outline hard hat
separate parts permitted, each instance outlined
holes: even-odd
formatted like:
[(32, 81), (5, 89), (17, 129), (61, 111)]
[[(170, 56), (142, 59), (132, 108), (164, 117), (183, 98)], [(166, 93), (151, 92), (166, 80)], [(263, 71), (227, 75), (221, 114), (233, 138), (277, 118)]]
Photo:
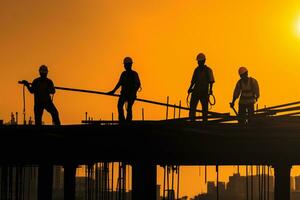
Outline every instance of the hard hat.
[(240, 67), (238, 71), (239, 75), (241, 75), (249, 71), (247, 69), (246, 67)]
[(41, 65), (39, 69), (39, 72), (42, 73), (47, 73), (48, 71), (48, 69), (46, 65)]
[(132, 58), (130, 57), (125, 57), (123, 61), (124, 64), (132, 64), (133, 62)]
[(206, 59), (206, 58), (204, 54), (203, 53), (199, 53), (197, 56), (196, 60), (201, 61), (207, 60)]

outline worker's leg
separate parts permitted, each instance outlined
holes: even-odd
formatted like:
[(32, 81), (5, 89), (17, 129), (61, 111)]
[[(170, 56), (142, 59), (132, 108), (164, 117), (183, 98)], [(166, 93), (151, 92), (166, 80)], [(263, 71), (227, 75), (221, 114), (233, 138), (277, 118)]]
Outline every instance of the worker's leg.
[(123, 108), (126, 100), (124, 96), (120, 96), (118, 102), (118, 108), (119, 122), (124, 122), (125, 120), (124, 112)]
[(248, 104), (247, 107), (247, 111), (248, 115), (247, 120), (248, 118), (248, 123), (250, 123), (252, 119), (251, 118), (253, 117), (254, 113), (254, 104)]
[(207, 122), (208, 108), (208, 95), (204, 94), (202, 96), (201, 94), (200, 100), (202, 107), (202, 111), (203, 111), (202, 115), (203, 117), (203, 122), (205, 123)]
[(191, 121), (195, 121), (196, 111), (197, 106), (199, 101), (199, 94), (193, 93), (192, 93), (190, 102), (190, 106), (189, 117)]
[(39, 104), (35, 104), (34, 107), (35, 124), (36, 125), (40, 126), (41, 124), (42, 126), (42, 118), (44, 107), (43, 105)]
[(127, 114), (126, 121), (132, 121), (132, 109), (135, 99), (136, 98), (129, 98), (127, 102)]
[(45, 107), (46, 110), (51, 114), (53, 123), (55, 125), (60, 125), (61, 123), (59, 118), (59, 114), (58, 111), (53, 103), (54, 102), (49, 102)]
[(240, 104), (239, 103), (239, 108), (238, 115), (239, 113), (238, 118), (239, 124), (244, 125), (245, 125), (246, 121), (246, 105)]

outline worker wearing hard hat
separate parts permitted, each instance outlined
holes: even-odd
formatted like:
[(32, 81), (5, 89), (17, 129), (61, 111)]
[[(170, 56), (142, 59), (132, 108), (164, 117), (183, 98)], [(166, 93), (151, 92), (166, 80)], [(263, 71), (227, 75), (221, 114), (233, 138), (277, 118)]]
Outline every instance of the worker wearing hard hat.
[(40, 77), (35, 79), (32, 83), (31, 85), (25, 80), (21, 81), (28, 89), (30, 93), (34, 94), (34, 109), (35, 121), (35, 125), (42, 125), (42, 117), (44, 109), (45, 109), (51, 114), (53, 123), (55, 125), (60, 125), (59, 113), (58, 112), (54, 104), (50, 95), (55, 93), (55, 88), (53, 82), (48, 78), (47, 77), (48, 73), (48, 69), (46, 65), (41, 65), (39, 69), (39, 71)]
[(239, 74), (241, 79), (237, 82), (233, 95), (233, 98), (231, 104), (230, 102), (230, 106), (234, 108), (234, 105), (237, 98), (239, 98), (239, 108), (238, 112), (239, 116), (239, 121), (241, 124), (245, 124), (254, 113), (254, 105), (257, 101), (260, 96), (259, 86), (257, 80), (253, 78), (248, 76), (248, 72), (247, 68), (243, 67), (240, 67), (238, 71)]
[(189, 95), (191, 92), (190, 109), (189, 116), (191, 121), (195, 121), (196, 109), (199, 101), (201, 102), (203, 114), (202, 112), (203, 119), (203, 123), (207, 121), (208, 107), (209, 95), (213, 93), (213, 85), (215, 81), (212, 69), (206, 65), (205, 64), (206, 60), (206, 56), (202, 53), (201, 53), (197, 55), (196, 59), (198, 63), (198, 65), (194, 71), (190, 86), (188, 90)]
[[(134, 102), (136, 98), (137, 91), (138, 91), (141, 85), (139, 77), (137, 72), (133, 71), (132, 68), (133, 61), (131, 57), (125, 57), (123, 61), (123, 63), (125, 70), (121, 75), (119, 80), (115, 87), (112, 91), (108, 92), (108, 94), (114, 94), (119, 87), (121, 87), (121, 93), (118, 102), (118, 106), (119, 122), (121, 123), (125, 121), (132, 121), (132, 109)], [(126, 119), (125, 119), (123, 107), (127, 101), (127, 114)]]

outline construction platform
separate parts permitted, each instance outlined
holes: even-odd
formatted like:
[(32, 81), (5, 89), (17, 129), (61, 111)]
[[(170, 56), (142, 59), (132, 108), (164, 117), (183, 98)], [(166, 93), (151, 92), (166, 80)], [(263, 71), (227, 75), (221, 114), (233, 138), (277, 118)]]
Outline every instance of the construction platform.
[(199, 122), (184, 122), (174, 121), (169, 122), (157, 121), (132, 122), (122, 125), (77, 125), (55, 126), (0, 126), (1, 137), (0, 154), (0, 164), (26, 164), (76, 166), (82, 164), (89, 164), (99, 162), (124, 162), (133, 166), (133, 200), (139, 199), (147, 189), (150, 199), (154, 198), (156, 182), (156, 165), (268, 165), (275, 168), (275, 200), (284, 199), (289, 199), (289, 188), (290, 168), (294, 165), (300, 165), (300, 117), (268, 117), (255, 121), (243, 128), (236, 123), (209, 123), (204, 125)]
[(272, 165), (278, 162), (285, 162), (294, 165), (300, 164), (300, 117), (273, 117), (269, 119), (261, 120), (242, 128), (237, 123), (202, 124), (198, 122), (133, 122), (126, 125), (67, 125), (58, 127), (54, 126), (0, 126), (0, 136), (2, 143), (0, 147), (1, 162), (8, 163), (27, 162), (32, 163), (45, 161), (60, 164), (69, 160), (81, 164), (102, 161), (122, 161), (130, 163), (136, 160), (147, 160), (159, 165), (169, 164), (180, 165), (216, 165), (257, 164)]

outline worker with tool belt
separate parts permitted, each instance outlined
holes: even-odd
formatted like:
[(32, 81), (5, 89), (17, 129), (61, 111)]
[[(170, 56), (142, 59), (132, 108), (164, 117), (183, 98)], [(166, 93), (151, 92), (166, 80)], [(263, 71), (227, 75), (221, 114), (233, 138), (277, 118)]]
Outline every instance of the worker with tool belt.
[(46, 65), (41, 65), (39, 69), (39, 71), (40, 77), (35, 79), (32, 83), (33, 84), (29, 84), (26, 80), (21, 81), (21, 83), (25, 85), (29, 91), (30, 93), (34, 94), (34, 109), (35, 121), (35, 125), (42, 125), (42, 117), (44, 109), (45, 109), (51, 114), (53, 123), (55, 125), (61, 125), (58, 112), (52, 100), (50, 95), (55, 93), (55, 88), (53, 83), (52, 80), (48, 79), (47, 77), (48, 73), (48, 69)]
[(198, 63), (197, 67), (194, 71), (190, 86), (188, 90), (188, 94), (190, 94), (191, 92), (190, 109), (189, 116), (191, 121), (195, 121), (196, 110), (199, 100), (200, 100), (202, 106), (202, 110), (203, 122), (207, 122), (208, 107), (209, 99), (209, 95), (213, 95), (213, 90), (212, 90), (214, 82), (215, 82), (212, 69), (205, 65), (206, 59), (205, 55), (203, 53), (199, 53), (201, 54), (198, 54), (196, 59)]
[(234, 105), (237, 98), (239, 98), (239, 108), (238, 112), (239, 118), (239, 122), (240, 124), (244, 124), (248, 121), (249, 123), (249, 119), (254, 113), (254, 105), (257, 101), (260, 95), (259, 88), (259, 86), (257, 80), (251, 77), (248, 77), (248, 72), (247, 68), (243, 67), (240, 67), (238, 71), (239, 74), (241, 78), (237, 83), (233, 94), (233, 98), (231, 103), (230, 104), (231, 107), (234, 108)]
[(118, 102), (118, 106), (119, 122), (124, 122), (125, 120), (124, 112), (123, 108), (126, 102), (127, 102), (127, 112), (126, 121), (132, 121), (132, 109), (134, 102), (135, 101), (137, 92), (141, 86), (140, 80), (137, 72), (133, 71), (132, 68), (133, 61), (131, 57), (125, 57), (123, 61), (123, 63), (125, 70), (121, 75), (119, 80), (115, 87), (112, 91), (108, 92), (108, 94), (114, 94), (119, 87), (121, 87), (121, 93)]

